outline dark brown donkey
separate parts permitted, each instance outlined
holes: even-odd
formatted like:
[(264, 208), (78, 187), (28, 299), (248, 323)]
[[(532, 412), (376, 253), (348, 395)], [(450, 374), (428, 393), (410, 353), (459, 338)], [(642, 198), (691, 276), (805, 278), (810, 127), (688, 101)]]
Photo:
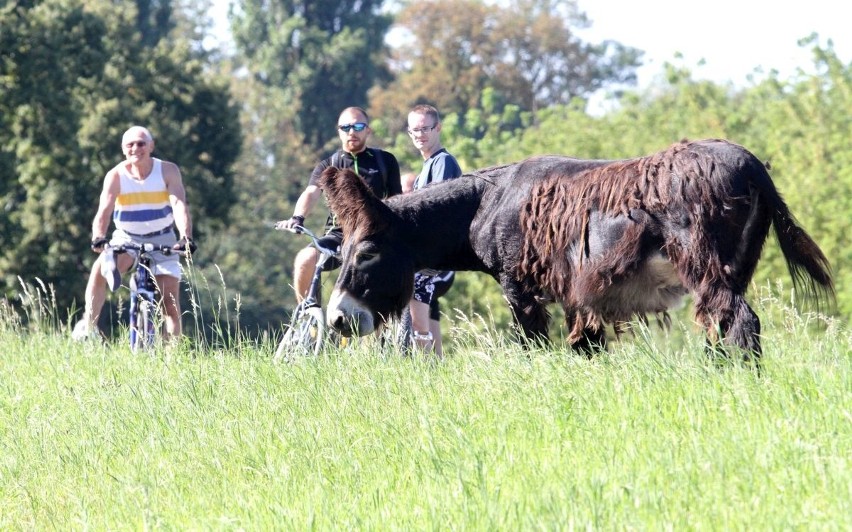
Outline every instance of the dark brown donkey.
[(651, 313), (663, 313), (690, 291), (694, 297), (696, 317), (713, 344), (719, 340), (760, 356), (760, 320), (743, 298), (770, 229), (773, 225), (797, 292), (817, 303), (834, 295), (828, 261), (813, 240), (797, 225), (762, 163), (743, 147), (719, 139), (677, 143), (666, 150), (647, 157), (616, 161), (590, 161), (554, 156), (536, 157), (514, 164), (483, 169), (454, 180), (382, 202), (351, 171), (328, 168), (320, 184), (344, 228), (343, 265), (328, 308), (328, 323), (343, 334), (369, 334), (388, 317), (399, 314), (411, 297), (413, 273), (421, 268), (483, 271), (494, 277), (502, 288), (525, 339), (546, 339), (549, 319), (546, 304), (555, 300), (564, 308), (573, 348), (587, 350), (605, 347), (604, 326)]

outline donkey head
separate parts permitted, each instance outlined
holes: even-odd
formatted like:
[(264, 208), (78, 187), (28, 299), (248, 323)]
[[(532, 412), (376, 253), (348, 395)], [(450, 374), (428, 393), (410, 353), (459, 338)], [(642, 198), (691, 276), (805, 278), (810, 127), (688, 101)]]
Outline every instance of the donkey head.
[(390, 317), (398, 316), (408, 303), (413, 293), (414, 264), (410, 246), (406, 238), (408, 224), (372, 193), (363, 179), (350, 170), (331, 167), (325, 170), (321, 176), (320, 185), (332, 210), (343, 228), (342, 266), (327, 308), (327, 321), (330, 326), (345, 336), (369, 334)]

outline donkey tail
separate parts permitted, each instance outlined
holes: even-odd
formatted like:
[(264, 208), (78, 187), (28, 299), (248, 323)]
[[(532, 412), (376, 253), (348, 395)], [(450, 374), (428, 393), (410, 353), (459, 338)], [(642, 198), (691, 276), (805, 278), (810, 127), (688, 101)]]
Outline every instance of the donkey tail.
[(818, 310), (821, 301), (833, 301), (835, 294), (829, 261), (814, 240), (799, 226), (782, 197), (772, 182), (766, 166), (758, 162), (760, 168), (753, 175), (752, 184), (759, 190), (759, 194), (770, 212), (775, 233), (793, 283), (795, 293), (814, 303)]

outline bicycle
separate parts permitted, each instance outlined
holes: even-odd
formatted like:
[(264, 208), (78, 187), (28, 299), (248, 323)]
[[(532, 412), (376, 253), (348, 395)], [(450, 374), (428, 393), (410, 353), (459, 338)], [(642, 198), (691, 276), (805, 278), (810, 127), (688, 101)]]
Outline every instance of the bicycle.
[(166, 255), (175, 254), (185, 256), (186, 252), (182, 250), (176, 250), (169, 246), (146, 243), (128, 242), (114, 245), (107, 244), (104, 251), (106, 255), (102, 271), (107, 279), (110, 290), (115, 292), (120, 285), (121, 277), (114, 263), (114, 254), (133, 252), (139, 253), (135, 261), (134, 270), (129, 283), (130, 293), (129, 322), (129, 341), (132, 352), (136, 352), (141, 349), (153, 347), (156, 336), (156, 330), (157, 300), (159, 295), (154, 276), (151, 269), (152, 253), (159, 252)]
[(295, 225), (290, 231), (297, 234), (303, 234), (309, 238), (319, 255), (313, 275), (307, 293), (294, 310), (289, 323), (286, 328), (284, 335), (277, 348), (273, 359), (279, 361), (290, 355), (319, 355), (326, 342), (327, 329), (324, 313), (320, 302), (321, 294), (321, 275), (328, 263), (333, 259), (340, 258), (339, 251), (335, 240), (327, 237), (318, 237), (303, 225)]
[[(317, 355), (330, 343), (339, 347), (346, 347), (351, 340), (329, 330), (325, 320), (325, 314), (321, 304), (322, 273), (326, 270), (327, 264), (334, 259), (341, 259), (336, 239), (328, 237), (318, 237), (303, 225), (297, 225), (290, 229), (284, 229), (297, 234), (303, 234), (310, 239), (312, 244), (317, 249), (319, 256), (306, 295), (296, 307), (273, 357), (274, 361), (286, 360), (288, 356), (301, 355)], [(389, 345), (400, 345), (402, 351), (406, 353), (410, 342), (410, 320), (406, 323), (403, 319), (401, 328), (385, 327), (380, 341), (383, 348)]]

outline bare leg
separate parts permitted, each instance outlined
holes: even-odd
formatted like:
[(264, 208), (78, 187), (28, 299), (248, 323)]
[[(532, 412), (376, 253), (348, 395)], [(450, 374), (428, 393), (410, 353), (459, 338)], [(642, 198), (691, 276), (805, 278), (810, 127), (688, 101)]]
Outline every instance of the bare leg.
[(318, 254), (316, 249), (312, 247), (306, 247), (299, 251), (294, 262), (294, 286), (297, 303), (301, 302), (307, 293), (315, 270), (318, 258)]
[(422, 351), (432, 352), (433, 351), (437, 352), (435, 348), (434, 336), (431, 331), (429, 314), (430, 310), (429, 305), (412, 299), (409, 306), (412, 320), (412, 330), (415, 347)]
[(177, 278), (166, 275), (160, 275), (155, 277), (157, 285), (161, 294), (161, 307), (164, 311), (164, 317), (165, 327), (164, 340), (169, 341), (178, 339), (182, 333), (182, 327), (181, 310), (179, 288), (180, 282)]
[[(106, 280), (101, 274), (101, 267), (103, 260), (103, 254), (101, 253), (94, 262), (91, 268), (85, 293), (85, 307), (83, 316), (81, 321), (85, 324), (85, 332), (90, 332), (97, 331), (100, 314), (106, 298), (106, 291), (107, 289)], [(126, 255), (120, 255), (116, 257), (116, 264), (119, 270), (123, 274), (133, 265), (133, 258)]]
[(430, 319), (430, 325), (429, 329), (432, 335), (433, 341), (434, 351), (439, 358), (443, 358), (442, 339), (442, 335), (440, 321)]

